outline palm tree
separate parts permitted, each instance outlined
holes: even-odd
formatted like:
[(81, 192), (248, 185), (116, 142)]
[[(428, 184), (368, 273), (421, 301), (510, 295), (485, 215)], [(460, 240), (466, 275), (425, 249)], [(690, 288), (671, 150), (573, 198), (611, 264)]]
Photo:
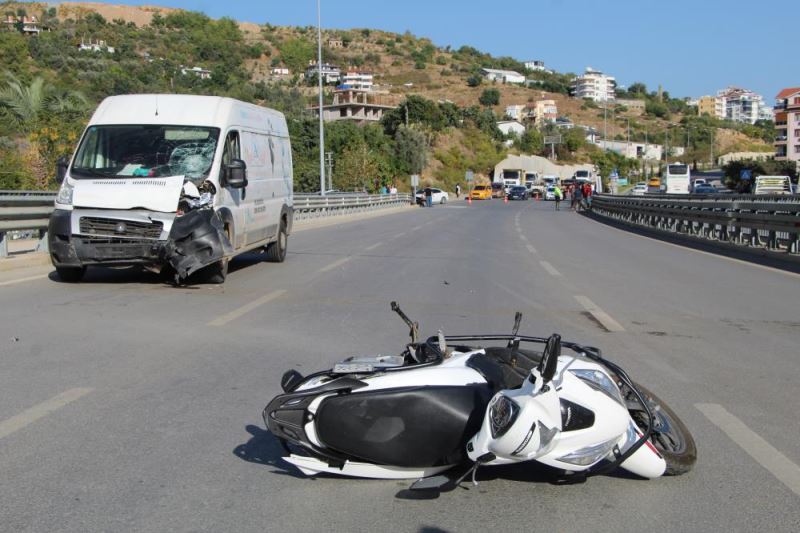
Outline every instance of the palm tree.
[(76, 114), (86, 110), (88, 102), (85, 96), (78, 91), (67, 90), (59, 91), (46, 87), (44, 79), (40, 77), (34, 78), (28, 86), (10, 72), (5, 72), (6, 86), (0, 89), (0, 111), (8, 117), (18, 127), (21, 132), (27, 133), (36, 130), (46, 112), (62, 115)]

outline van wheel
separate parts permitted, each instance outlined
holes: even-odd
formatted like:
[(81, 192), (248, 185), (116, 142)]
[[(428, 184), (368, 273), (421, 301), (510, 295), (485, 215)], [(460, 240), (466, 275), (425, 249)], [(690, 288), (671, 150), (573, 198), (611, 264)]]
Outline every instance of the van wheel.
[(56, 271), (59, 277), (63, 282), (72, 283), (76, 283), (81, 281), (86, 271), (86, 267), (56, 267)]
[(216, 284), (223, 284), (226, 279), (228, 271), (229, 260), (224, 259), (214, 264), (206, 267), (204, 274), (204, 279), (207, 283)]
[(276, 242), (267, 245), (265, 250), (267, 261), (277, 263), (281, 263), (285, 260), (288, 241), (287, 231), (285, 222), (282, 218)]

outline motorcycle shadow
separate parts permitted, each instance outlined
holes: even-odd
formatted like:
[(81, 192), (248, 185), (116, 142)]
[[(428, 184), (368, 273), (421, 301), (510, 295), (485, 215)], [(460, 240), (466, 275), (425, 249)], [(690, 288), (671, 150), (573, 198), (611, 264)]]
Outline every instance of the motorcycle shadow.
[(254, 425), (247, 425), (245, 429), (252, 436), (246, 443), (236, 446), (232, 453), (237, 457), (245, 461), (266, 466), (270, 466), (275, 468), (274, 473), (282, 475), (287, 475), (296, 478), (306, 478), (298, 470), (281, 459), (287, 454), (276, 437), (266, 430)]

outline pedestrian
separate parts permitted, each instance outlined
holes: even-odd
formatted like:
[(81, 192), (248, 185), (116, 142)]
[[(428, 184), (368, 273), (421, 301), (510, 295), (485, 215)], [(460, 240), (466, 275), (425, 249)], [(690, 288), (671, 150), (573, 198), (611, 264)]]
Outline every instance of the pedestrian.
[(393, 184), (392, 183), (390, 190), (390, 194), (396, 195), (398, 192), (398, 191), (395, 185)]
[(427, 207), (432, 207), (433, 205), (432, 190), (430, 187), (426, 187), (424, 191), (424, 194), (426, 202)]
[(563, 195), (562, 191), (558, 185), (555, 185), (554, 189), (555, 205), (555, 210), (558, 211), (560, 210), (560, 203), (562, 199), (562, 195)]
[(461, 189), (460, 184), (457, 184), (455, 190), (457, 199), (461, 198), (460, 197)]
[(572, 200), (572, 209), (577, 212), (581, 210), (582, 204), (582, 197), (583, 195), (582, 190), (582, 186), (576, 185), (573, 191)]
[(591, 209), (591, 205), (592, 189), (591, 185), (587, 182), (584, 186), (584, 200), (586, 209)]

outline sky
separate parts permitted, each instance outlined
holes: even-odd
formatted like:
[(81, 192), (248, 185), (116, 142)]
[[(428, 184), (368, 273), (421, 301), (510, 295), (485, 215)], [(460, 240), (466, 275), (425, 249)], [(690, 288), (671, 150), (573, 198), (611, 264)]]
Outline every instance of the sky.
[[(796, 45), (797, 23), (800, 19), (800, 0), (765, 0), (758, 2), (739, 0), (496, 0), (487, 1), (463, 0), (322, 0), (322, 29), (372, 28), (402, 33), (408, 30), (418, 37), (428, 37), (438, 46), (471, 46), (494, 55), (508, 55), (520, 60), (544, 60), (547, 66), (561, 72), (581, 72), (589, 66), (615, 76), (620, 86), (642, 81), (653, 91), (661, 84), (673, 97), (702, 96), (734, 84), (761, 93), (769, 104), (782, 88), (800, 86), (800, 54)], [(316, 25), (316, 0), (224, 0), (149, 0), (145, 2), (118, 0), (107, 3), (160, 5), (201, 11), (215, 18), (228, 16), (237, 20), (278, 25)]]

